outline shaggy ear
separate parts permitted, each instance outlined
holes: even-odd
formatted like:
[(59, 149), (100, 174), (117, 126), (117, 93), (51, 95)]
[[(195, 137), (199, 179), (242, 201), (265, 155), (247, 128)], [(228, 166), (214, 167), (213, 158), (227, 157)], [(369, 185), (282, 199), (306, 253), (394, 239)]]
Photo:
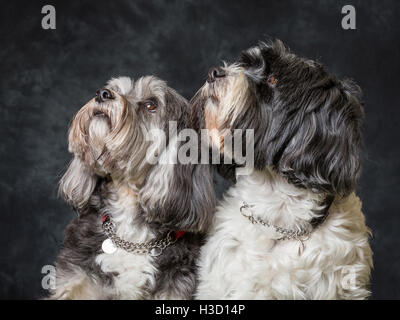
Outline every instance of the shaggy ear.
[(82, 161), (76, 157), (74, 157), (69, 166), (67, 170), (61, 179), (59, 185), (59, 194), (71, 205), (76, 209), (81, 210), (85, 207), (95, 187), (97, 182), (97, 178), (95, 174), (88, 168), (84, 165)]
[(354, 189), (358, 178), (360, 164), (359, 155), (361, 140), (361, 124), (363, 116), (363, 109), (360, 101), (361, 89), (350, 81), (346, 80), (342, 82), (332, 82), (329, 88), (323, 88), (311, 89), (318, 98), (302, 102), (295, 112), (287, 113), (279, 125), (274, 125), (275, 128), (279, 127), (272, 145), (273, 155), (272, 163), (282, 175), (286, 176), (292, 183), (299, 186), (309, 188), (316, 192), (326, 192), (332, 194), (346, 195)]
[(197, 159), (191, 157), (194, 161), (183, 164), (177, 156), (182, 145), (188, 145), (186, 141), (178, 141), (177, 136), (183, 129), (189, 128), (194, 130), (195, 136), (199, 138), (199, 133), (204, 124), (202, 119), (198, 116), (194, 109), (190, 110), (186, 101), (172, 89), (167, 96), (167, 104), (170, 108), (168, 112), (168, 119), (177, 121), (177, 131), (173, 137), (169, 137), (169, 141), (167, 149), (160, 158), (158, 164), (154, 166), (139, 193), (141, 205), (148, 221), (161, 223), (163, 227), (173, 230), (181, 230), (193, 232), (205, 232), (209, 227), (215, 207), (215, 196), (213, 184), (213, 170), (209, 164), (200, 164), (201, 149), (200, 138), (196, 141), (195, 146), (190, 139), (190, 145), (198, 150)]
[[(170, 174), (160, 171), (156, 168), (153, 172), (158, 177), (157, 182), (151, 179), (155, 177), (151, 174), (147, 183), (141, 191), (141, 204), (148, 221), (160, 223), (164, 227), (171, 230), (180, 230), (192, 232), (206, 232), (209, 226), (215, 206), (215, 200), (211, 166), (207, 165), (184, 165), (176, 164)], [(165, 190), (160, 190), (161, 184)], [(154, 183), (158, 184), (157, 188)]]

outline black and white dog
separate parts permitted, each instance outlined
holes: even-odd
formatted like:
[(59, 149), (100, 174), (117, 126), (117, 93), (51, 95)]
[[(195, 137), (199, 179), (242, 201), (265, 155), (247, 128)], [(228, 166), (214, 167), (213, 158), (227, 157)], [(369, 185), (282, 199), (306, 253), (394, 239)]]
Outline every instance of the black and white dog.
[[(214, 208), (214, 197), (211, 172), (208, 165), (177, 165), (168, 157), (173, 157), (182, 142), (177, 139), (178, 129), (199, 127), (198, 120), (192, 118), (186, 100), (164, 82), (152, 76), (147, 76), (134, 81), (125, 77), (110, 80), (105, 88), (98, 91), (96, 96), (80, 109), (73, 119), (69, 133), (69, 151), (75, 155), (60, 183), (60, 193), (78, 212), (79, 216), (69, 224), (66, 231), (64, 246), (58, 257), (56, 265), (56, 287), (51, 293), (51, 299), (190, 299), (195, 291), (195, 262), (198, 255), (203, 232), (208, 228)], [(153, 130), (168, 131), (168, 123), (175, 120), (177, 127), (166, 140), (153, 135), (153, 140), (147, 139)], [(159, 158), (154, 164), (150, 159)]]
[(321, 64), (297, 57), (286, 48), (280, 40), (266, 42), (243, 52), (237, 63), (210, 70), (207, 82), (192, 99), (192, 105), (203, 112), (206, 128), (213, 132), (209, 137), (215, 147), (222, 148), (226, 134), (235, 129), (254, 130), (254, 169), (250, 174), (238, 176), (236, 184), (230, 188), (217, 209), (207, 242), (202, 248), (199, 263), (199, 286), (195, 297), (201, 299), (362, 299), (368, 297), (372, 254), (369, 244), (369, 230), (366, 226), (359, 199), (354, 193), (359, 171), (359, 153), (363, 112), (360, 89), (350, 80), (340, 80), (326, 72)]

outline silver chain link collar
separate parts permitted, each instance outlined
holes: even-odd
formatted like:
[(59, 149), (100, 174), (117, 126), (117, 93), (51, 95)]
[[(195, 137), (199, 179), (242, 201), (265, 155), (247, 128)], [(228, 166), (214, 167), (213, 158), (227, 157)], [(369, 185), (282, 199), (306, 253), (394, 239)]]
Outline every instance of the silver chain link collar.
[(102, 227), (105, 233), (115, 246), (124, 250), (131, 253), (144, 254), (149, 254), (153, 256), (157, 256), (161, 255), (164, 249), (177, 241), (177, 237), (172, 236), (173, 231), (168, 232), (165, 238), (160, 239), (156, 240), (151, 240), (147, 242), (139, 243), (135, 243), (124, 240), (118, 236), (115, 231), (115, 225), (112, 221), (109, 215), (104, 215), (102, 219)]
[[(250, 220), (253, 225), (257, 223), (267, 227), (273, 228), (276, 232), (282, 235), (277, 241), (290, 240), (295, 240), (300, 241), (301, 247), (299, 250), (299, 255), (304, 249), (304, 241), (308, 240), (311, 233), (313, 229), (306, 229), (294, 230), (286, 229), (272, 224), (272, 223), (263, 220), (259, 218), (254, 217), (251, 209), (255, 205), (250, 205), (243, 201), (243, 205), (240, 207), (240, 211), (243, 216)], [(248, 210), (252, 213), (246, 214), (243, 210)]]

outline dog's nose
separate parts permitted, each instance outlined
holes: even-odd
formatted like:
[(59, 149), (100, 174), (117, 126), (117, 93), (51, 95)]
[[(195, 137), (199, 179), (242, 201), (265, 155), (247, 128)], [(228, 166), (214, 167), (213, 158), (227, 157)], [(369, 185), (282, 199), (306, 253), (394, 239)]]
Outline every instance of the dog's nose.
[(97, 90), (96, 95), (95, 101), (96, 100), (98, 102), (103, 102), (114, 99), (114, 98), (110, 90), (104, 88), (102, 89)]
[(226, 75), (223, 69), (219, 67), (214, 67), (210, 69), (208, 73), (208, 77), (207, 81), (209, 82), (213, 82), (218, 78), (226, 77), (224, 76)]

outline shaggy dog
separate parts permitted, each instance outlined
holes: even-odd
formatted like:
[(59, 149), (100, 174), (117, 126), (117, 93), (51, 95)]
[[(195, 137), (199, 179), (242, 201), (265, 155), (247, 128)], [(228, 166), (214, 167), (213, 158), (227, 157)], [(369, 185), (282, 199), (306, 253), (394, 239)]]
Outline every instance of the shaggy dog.
[(207, 242), (201, 249), (199, 264), (199, 284), (196, 295), (197, 299), (363, 299), (368, 297), (372, 254), (368, 241), (369, 235), (361, 209), (361, 201), (354, 193), (359, 171), (359, 153), (363, 112), (359, 87), (349, 80), (340, 80), (326, 72), (320, 63), (300, 58), (290, 52), (279, 40), (264, 43), (243, 52), (238, 62), (210, 70), (207, 82), (192, 99), (192, 105), (204, 114), (206, 127), (211, 133), (209, 138), (214, 146), (224, 152), (224, 139), (233, 129), (254, 130), (254, 169), (250, 174), (238, 176), (236, 184), (230, 188), (218, 207)]
[[(203, 231), (207, 230), (214, 207), (214, 201), (211, 171), (209, 165), (177, 164), (171, 158), (182, 143), (178, 138), (178, 130), (193, 127), (197, 122), (189, 113), (187, 101), (159, 79), (149, 76), (134, 81), (125, 77), (110, 80), (105, 88), (98, 91), (96, 96), (80, 109), (73, 119), (69, 132), (69, 151), (75, 156), (60, 183), (60, 193), (78, 212), (78, 217), (70, 223), (66, 230), (64, 246), (58, 257), (56, 265), (56, 287), (51, 293), (51, 299), (188, 299), (192, 297), (195, 287), (195, 261), (198, 255)], [(176, 130), (171, 130), (167, 140), (151, 134), (155, 130), (168, 131), (169, 121), (176, 121)]]

